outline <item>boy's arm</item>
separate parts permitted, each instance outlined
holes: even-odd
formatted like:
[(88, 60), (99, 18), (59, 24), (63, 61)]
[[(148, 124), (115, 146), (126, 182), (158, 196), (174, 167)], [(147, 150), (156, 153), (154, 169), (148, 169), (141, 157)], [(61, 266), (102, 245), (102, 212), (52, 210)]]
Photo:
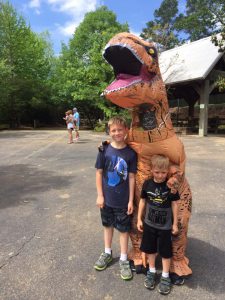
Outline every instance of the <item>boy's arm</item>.
[(139, 204), (138, 210), (137, 223), (137, 227), (139, 231), (143, 232), (143, 223), (142, 218), (145, 207), (145, 199), (141, 198)]
[(177, 233), (178, 235), (178, 205), (177, 201), (172, 201), (172, 205), (171, 203), (172, 208), (173, 220), (172, 230), (172, 234), (176, 235)]
[(135, 174), (133, 173), (129, 173), (129, 196), (128, 209), (127, 214), (129, 215), (133, 213), (133, 203), (134, 199), (135, 185)]
[(102, 185), (102, 178), (103, 170), (101, 169), (97, 169), (96, 172), (96, 180), (97, 196), (96, 204), (99, 208), (103, 208), (104, 206), (104, 199)]

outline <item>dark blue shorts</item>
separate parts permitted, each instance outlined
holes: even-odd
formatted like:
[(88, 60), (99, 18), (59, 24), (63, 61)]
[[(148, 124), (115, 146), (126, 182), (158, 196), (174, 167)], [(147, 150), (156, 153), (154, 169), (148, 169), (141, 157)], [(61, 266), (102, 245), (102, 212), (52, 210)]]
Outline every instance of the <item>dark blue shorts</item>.
[(129, 232), (131, 229), (131, 215), (127, 215), (127, 208), (113, 208), (106, 206), (104, 206), (101, 210), (100, 208), (101, 215), (102, 225), (106, 227), (113, 227), (117, 229), (118, 231), (123, 232)]
[(164, 230), (156, 229), (145, 224), (144, 223), (144, 228), (142, 240), (140, 248), (141, 251), (146, 253), (149, 254), (153, 254), (158, 252), (162, 258), (171, 258), (172, 256), (172, 239), (171, 230)]

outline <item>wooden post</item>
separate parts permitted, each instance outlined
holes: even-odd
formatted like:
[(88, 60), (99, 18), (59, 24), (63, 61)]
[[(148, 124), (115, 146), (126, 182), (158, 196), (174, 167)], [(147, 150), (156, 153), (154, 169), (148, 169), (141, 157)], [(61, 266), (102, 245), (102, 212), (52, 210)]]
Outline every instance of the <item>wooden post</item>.
[(199, 136), (207, 136), (208, 132), (208, 111), (209, 93), (209, 80), (204, 80), (201, 86), (200, 97), (200, 104), (199, 123)]

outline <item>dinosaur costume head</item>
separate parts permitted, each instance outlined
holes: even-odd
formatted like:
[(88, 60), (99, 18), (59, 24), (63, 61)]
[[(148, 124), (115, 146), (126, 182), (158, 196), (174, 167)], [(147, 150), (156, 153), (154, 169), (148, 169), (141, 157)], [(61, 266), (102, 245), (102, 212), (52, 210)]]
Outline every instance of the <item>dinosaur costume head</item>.
[(165, 87), (160, 74), (157, 51), (153, 43), (150, 43), (143, 40), (130, 33), (119, 33), (112, 38), (108, 43), (105, 48), (103, 55), (107, 62), (114, 68), (115, 80), (107, 87), (103, 93), (106, 99), (123, 108), (134, 108), (134, 110), (138, 111), (142, 127), (145, 129), (150, 130), (159, 126), (165, 119), (168, 113), (168, 104)]

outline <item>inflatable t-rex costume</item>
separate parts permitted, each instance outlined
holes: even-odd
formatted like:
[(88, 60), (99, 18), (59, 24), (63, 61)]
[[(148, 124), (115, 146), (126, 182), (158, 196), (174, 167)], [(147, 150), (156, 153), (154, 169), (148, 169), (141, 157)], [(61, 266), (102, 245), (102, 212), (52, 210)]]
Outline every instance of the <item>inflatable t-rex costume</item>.
[(152, 155), (157, 154), (168, 156), (170, 160), (174, 165), (171, 169), (171, 185), (173, 182), (173, 178), (177, 178), (179, 182), (178, 190), (180, 195), (179, 205), (178, 222), (179, 234), (173, 238), (173, 255), (170, 272), (182, 276), (190, 275), (192, 272), (188, 265), (188, 260), (185, 256), (187, 237), (188, 224), (191, 211), (191, 204), (192, 198), (189, 185), (184, 175), (185, 165), (185, 155), (183, 145), (176, 135), (174, 131), (170, 117), (166, 90), (160, 73), (157, 52), (153, 43), (149, 43), (129, 33), (119, 33), (112, 38), (106, 46), (103, 55), (107, 62), (112, 65), (116, 79), (104, 90), (103, 95), (109, 100), (120, 107), (132, 109), (132, 122), (127, 141), (130, 146), (137, 152), (138, 158), (138, 163), (136, 179), (136, 194), (134, 206), (133, 229), (130, 235), (133, 247), (129, 255), (134, 262), (136, 269), (143, 264), (146, 265), (145, 255), (140, 252), (139, 248), (141, 240), (141, 234), (137, 229), (136, 225), (137, 221), (137, 212), (142, 185), (144, 181), (151, 176), (151, 171), (150, 160)]

